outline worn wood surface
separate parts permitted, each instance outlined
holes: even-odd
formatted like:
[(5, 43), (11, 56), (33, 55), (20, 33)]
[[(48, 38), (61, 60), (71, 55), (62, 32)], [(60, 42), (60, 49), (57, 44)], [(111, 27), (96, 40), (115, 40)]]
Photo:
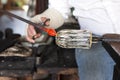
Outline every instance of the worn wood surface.
[(120, 57), (120, 55), (120, 34), (106, 34), (102, 37), (105, 38), (110, 39), (114, 39), (119, 40), (119, 41), (113, 41), (107, 42), (114, 50)]

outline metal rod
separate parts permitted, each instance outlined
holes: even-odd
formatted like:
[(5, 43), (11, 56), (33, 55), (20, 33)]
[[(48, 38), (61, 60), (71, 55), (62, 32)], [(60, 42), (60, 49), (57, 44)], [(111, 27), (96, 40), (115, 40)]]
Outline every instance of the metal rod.
[(49, 26), (45, 24), (47, 23), (46, 22), (51, 20), (48, 18), (48, 20), (47, 18), (45, 22), (41, 22), (42, 23), (37, 24), (33, 22), (28, 20), (16, 15), (4, 10), (0, 10), (0, 12), (13, 17), (18, 19), (29, 24), (33, 25), (33, 27), (35, 27), (36, 32), (39, 33), (45, 32), (49, 35), (52, 36), (56, 36), (56, 31), (54, 29), (50, 28), (42, 27), (45, 26)]
[(120, 39), (111, 38), (99, 37), (93, 37), (92, 41), (96, 42), (99, 41), (112, 42), (120, 42)]
[(0, 12), (13, 17), (18, 19), (29, 24), (33, 25), (33, 26), (38, 28), (44, 25), (41, 23), (42, 24), (37, 24), (33, 22), (28, 20), (16, 15), (4, 10), (0, 10)]
[(120, 42), (120, 39), (111, 39), (103, 38), (102, 41), (109, 42)]

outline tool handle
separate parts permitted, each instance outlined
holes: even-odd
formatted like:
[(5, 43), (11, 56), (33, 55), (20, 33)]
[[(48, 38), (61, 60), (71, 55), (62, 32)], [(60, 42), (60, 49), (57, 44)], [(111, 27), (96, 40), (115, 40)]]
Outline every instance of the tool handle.
[(93, 33), (87, 30), (75, 30), (71, 29), (73, 30), (69, 29), (65, 29), (63, 30), (62, 30), (58, 32), (57, 31), (56, 40), (56, 44), (61, 47), (64, 48), (79, 48), (86, 49), (90, 49), (93, 43), (98, 43), (99, 41), (112, 42), (120, 42), (120, 34), (119, 36), (114, 38), (114, 35), (110, 34), (108, 34), (113, 36), (111, 37), (107, 36), (109, 37), (103, 35), (102, 37), (98, 36), (95, 36), (91, 34)]

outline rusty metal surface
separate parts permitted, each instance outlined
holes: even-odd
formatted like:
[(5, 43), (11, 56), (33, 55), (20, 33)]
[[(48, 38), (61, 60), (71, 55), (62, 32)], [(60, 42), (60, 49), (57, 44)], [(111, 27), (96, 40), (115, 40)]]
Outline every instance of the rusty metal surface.
[(32, 72), (29, 70), (0, 70), (0, 76), (13, 77), (23, 77), (32, 75)]
[(32, 49), (28, 47), (22, 46), (24, 45), (16, 44), (13, 46), (8, 48), (0, 53), (0, 56), (16, 56), (27, 57), (32, 55)]
[(0, 80), (18, 80), (16, 78), (10, 77), (0, 77)]
[(53, 74), (62, 74), (67, 75), (71, 74), (78, 73), (78, 69), (76, 68), (38, 68), (37, 70), (38, 74), (48, 74), (46, 73)]
[(32, 74), (32, 73), (34, 69), (34, 66), (35, 62), (34, 64), (35, 59), (32, 57), (17, 57), (13, 56), (15, 57), (0, 57), (0, 76), (11, 76), (15, 77), (22, 76), (26, 76)]
[[(39, 74), (39, 76), (42, 75), (48, 75), (46, 77), (51, 74), (51, 80), (79, 80), (78, 73), (78, 69), (76, 68), (61, 68), (55, 67), (57, 68), (38, 68), (37, 70), (37, 74)], [(48, 78), (47, 80), (49, 80)]]

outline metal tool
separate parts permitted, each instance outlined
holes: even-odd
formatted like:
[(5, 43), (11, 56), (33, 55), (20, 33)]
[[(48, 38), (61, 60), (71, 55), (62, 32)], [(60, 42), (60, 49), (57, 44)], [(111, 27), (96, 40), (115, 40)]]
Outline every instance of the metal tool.
[(38, 33), (39, 32), (43, 32), (43, 31), (47, 33), (47, 34), (51, 36), (55, 36), (56, 35), (56, 31), (55, 30), (51, 28), (46, 28), (42, 26), (47, 26), (44, 24), (48, 21), (50, 21), (49, 17), (45, 22), (40, 22), (42, 23), (37, 24), (33, 22), (23, 18), (14, 14), (4, 10), (0, 10), (0, 14), (1, 13), (11, 16), (20, 20), (34, 26)]

